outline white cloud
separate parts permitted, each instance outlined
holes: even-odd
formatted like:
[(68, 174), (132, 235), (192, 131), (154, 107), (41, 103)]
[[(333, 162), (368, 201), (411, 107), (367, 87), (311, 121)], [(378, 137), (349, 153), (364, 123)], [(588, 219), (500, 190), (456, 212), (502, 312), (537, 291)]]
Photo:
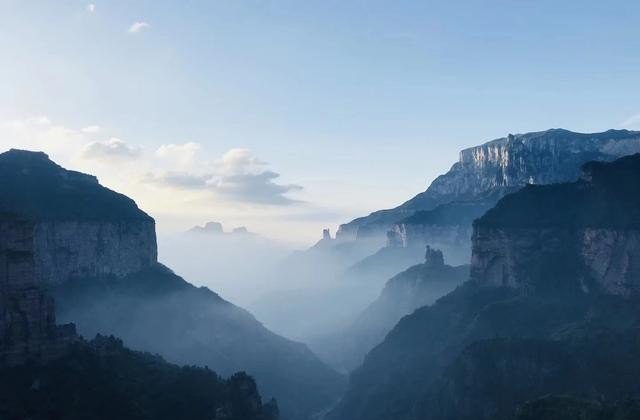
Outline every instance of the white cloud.
[(143, 30), (144, 29), (151, 27), (149, 26), (151, 25), (146, 22), (140, 21), (141, 22), (136, 22), (131, 25), (128, 30), (129, 33), (137, 33)]
[(91, 125), (81, 129), (82, 132), (91, 134), (94, 133), (98, 133), (100, 130), (100, 126), (96, 125)]
[(125, 142), (117, 138), (111, 138), (107, 140), (91, 142), (83, 147), (81, 154), (82, 158), (90, 160), (117, 161), (121, 161), (135, 159), (140, 155), (140, 149), (129, 145)]
[(92, 3), (87, 5), (86, 10), (90, 13), (94, 13), (96, 8), (95, 4)]
[(255, 157), (249, 149), (236, 148), (235, 149), (231, 149), (224, 154), (220, 162), (221, 170), (221, 174), (228, 176), (243, 174), (258, 170), (262, 167), (266, 166), (266, 162), (264, 162)]
[[(198, 173), (193, 171), (173, 172), (166, 172), (160, 175), (148, 177), (147, 181), (173, 188), (212, 191), (218, 198), (236, 202), (273, 205), (284, 205), (297, 202), (286, 194), (303, 189), (300, 185), (290, 184), (280, 184), (275, 181), (281, 174), (266, 169), (267, 163), (259, 159), (249, 149), (230, 149), (216, 163), (212, 170)], [(200, 150), (200, 146), (193, 143), (187, 143), (183, 145), (164, 145), (155, 152), (157, 156), (178, 156), (178, 160), (195, 162), (195, 156)], [(200, 165), (193, 165), (197, 169), (201, 169)]]
[(180, 144), (170, 144), (162, 145), (156, 150), (155, 154), (159, 157), (174, 163), (181, 167), (193, 167), (196, 163), (196, 159), (201, 150), (200, 144), (191, 142)]
[(628, 118), (624, 121), (621, 124), (622, 127), (629, 129), (640, 129), (640, 114), (636, 114)]

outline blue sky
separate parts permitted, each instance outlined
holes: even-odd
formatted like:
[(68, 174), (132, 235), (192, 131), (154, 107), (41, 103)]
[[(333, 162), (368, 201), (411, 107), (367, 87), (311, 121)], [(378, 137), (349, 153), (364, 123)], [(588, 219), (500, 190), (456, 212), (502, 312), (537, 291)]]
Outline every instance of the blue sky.
[[(561, 127), (579, 131), (599, 131), (611, 128), (640, 128), (640, 3), (631, 1), (267, 1), (21, 1), (0, 0), (0, 120), (8, 122), (0, 146), (41, 147), (65, 164), (98, 173), (104, 183), (131, 195), (158, 219), (159, 229), (180, 230), (211, 219), (298, 241), (311, 241), (323, 226), (331, 226), (380, 208), (392, 207), (425, 189), (431, 179), (451, 167), (460, 149), (511, 133)], [(101, 162), (98, 153), (107, 150)]]

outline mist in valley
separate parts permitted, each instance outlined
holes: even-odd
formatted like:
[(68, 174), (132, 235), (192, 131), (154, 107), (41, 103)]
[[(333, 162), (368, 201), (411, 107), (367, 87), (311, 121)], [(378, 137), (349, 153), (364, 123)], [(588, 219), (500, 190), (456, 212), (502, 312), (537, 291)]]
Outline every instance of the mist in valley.
[(271, 239), (244, 228), (238, 229), (227, 228), (216, 222), (209, 223), (183, 232), (158, 236), (159, 260), (193, 284), (214, 290), (223, 298), (250, 311), (259, 321), (272, 330), (289, 338), (307, 343), (316, 342), (322, 337), (347, 327), (370, 304), (378, 297), (388, 279), (407, 268), (422, 261), (424, 252), (423, 247), (388, 247), (384, 236), (360, 240), (337, 239), (329, 234), (306, 248)]

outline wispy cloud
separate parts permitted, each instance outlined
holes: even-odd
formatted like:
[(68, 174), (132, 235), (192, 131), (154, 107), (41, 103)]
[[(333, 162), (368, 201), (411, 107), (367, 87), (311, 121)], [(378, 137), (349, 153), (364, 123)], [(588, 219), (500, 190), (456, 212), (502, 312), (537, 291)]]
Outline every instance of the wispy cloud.
[(95, 4), (92, 3), (87, 5), (86, 10), (90, 13), (94, 13), (96, 9), (96, 8)]
[(133, 23), (129, 28), (128, 31), (130, 33), (137, 33), (141, 31), (150, 27), (150, 23), (149, 25), (148, 23), (143, 21)]
[(56, 124), (45, 116), (10, 120), (0, 120), (0, 150), (15, 147), (46, 151), (55, 160), (64, 165), (102, 175), (128, 189), (134, 189), (142, 182), (145, 191), (152, 184), (156, 193), (171, 199), (200, 196), (209, 206), (213, 202), (219, 208), (236, 208), (237, 204), (284, 206), (300, 203), (293, 194), (303, 189), (300, 185), (282, 182), (280, 173), (273, 170), (268, 163), (256, 156), (251, 150), (243, 148), (233, 148), (217, 158), (209, 153), (202, 145), (192, 142), (164, 144), (153, 151), (145, 150), (137, 145), (115, 137), (97, 140), (96, 136), (108, 131), (97, 125), (91, 125), (76, 129)]
[(81, 153), (82, 158), (87, 159), (109, 161), (108, 162), (129, 160), (137, 158), (140, 154), (140, 149), (130, 145), (123, 141), (117, 138), (111, 138), (107, 140), (91, 142), (84, 147)]
[[(210, 171), (194, 172), (166, 172), (162, 174), (148, 177), (146, 181), (173, 188), (211, 191), (220, 199), (236, 202), (272, 205), (286, 205), (298, 202), (287, 195), (300, 190), (304, 187), (294, 184), (281, 184), (275, 181), (280, 177), (279, 173), (266, 169), (268, 164), (255, 156), (250, 150), (237, 148), (227, 151), (213, 166)], [(160, 156), (177, 155), (179, 160), (187, 159), (191, 162), (195, 163), (197, 159), (196, 155), (200, 150), (199, 146), (193, 143), (187, 143), (183, 145), (168, 145), (160, 147), (156, 153)]]
[(629, 117), (621, 123), (621, 126), (625, 128), (632, 129), (640, 129), (640, 113)]

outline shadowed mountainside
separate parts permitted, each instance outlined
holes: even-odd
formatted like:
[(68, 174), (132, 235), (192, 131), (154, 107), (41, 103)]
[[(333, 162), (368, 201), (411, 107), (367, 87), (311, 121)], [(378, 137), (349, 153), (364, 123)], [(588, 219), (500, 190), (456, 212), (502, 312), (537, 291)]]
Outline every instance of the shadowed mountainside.
[[(623, 395), (639, 397), (640, 389), (634, 378), (640, 370), (637, 360), (640, 294), (637, 285), (637, 265), (640, 260), (640, 249), (637, 245), (639, 214), (635, 203), (640, 193), (640, 155), (634, 155), (609, 163), (585, 164), (583, 177), (578, 182), (546, 186), (531, 186), (505, 198), (474, 225), (474, 247), (471, 270), (472, 280), (430, 306), (424, 307), (403, 318), (379, 345), (366, 356), (364, 364), (351, 375), (349, 390), (329, 418), (345, 420), (406, 419), (512, 419), (519, 405), (550, 393), (616, 401)], [(553, 206), (552, 199), (566, 194), (570, 199)]]
[(4, 181), (0, 190), (0, 209), (5, 220), (28, 219), (33, 240), (33, 257), (37, 279), (55, 294), (58, 319), (76, 324), (80, 333), (90, 337), (98, 333), (118, 336), (135, 349), (158, 353), (172, 362), (205, 365), (225, 375), (244, 370), (255, 376), (264, 396), (279, 398), (283, 418), (293, 420), (305, 419), (330, 404), (341, 394), (343, 378), (324, 364), (303, 345), (283, 338), (267, 330), (254, 317), (205, 288), (196, 288), (157, 262), (156, 238), (153, 219), (139, 209), (133, 200), (100, 186), (95, 177), (63, 169), (42, 153), (13, 150), (0, 155), (0, 171)]

